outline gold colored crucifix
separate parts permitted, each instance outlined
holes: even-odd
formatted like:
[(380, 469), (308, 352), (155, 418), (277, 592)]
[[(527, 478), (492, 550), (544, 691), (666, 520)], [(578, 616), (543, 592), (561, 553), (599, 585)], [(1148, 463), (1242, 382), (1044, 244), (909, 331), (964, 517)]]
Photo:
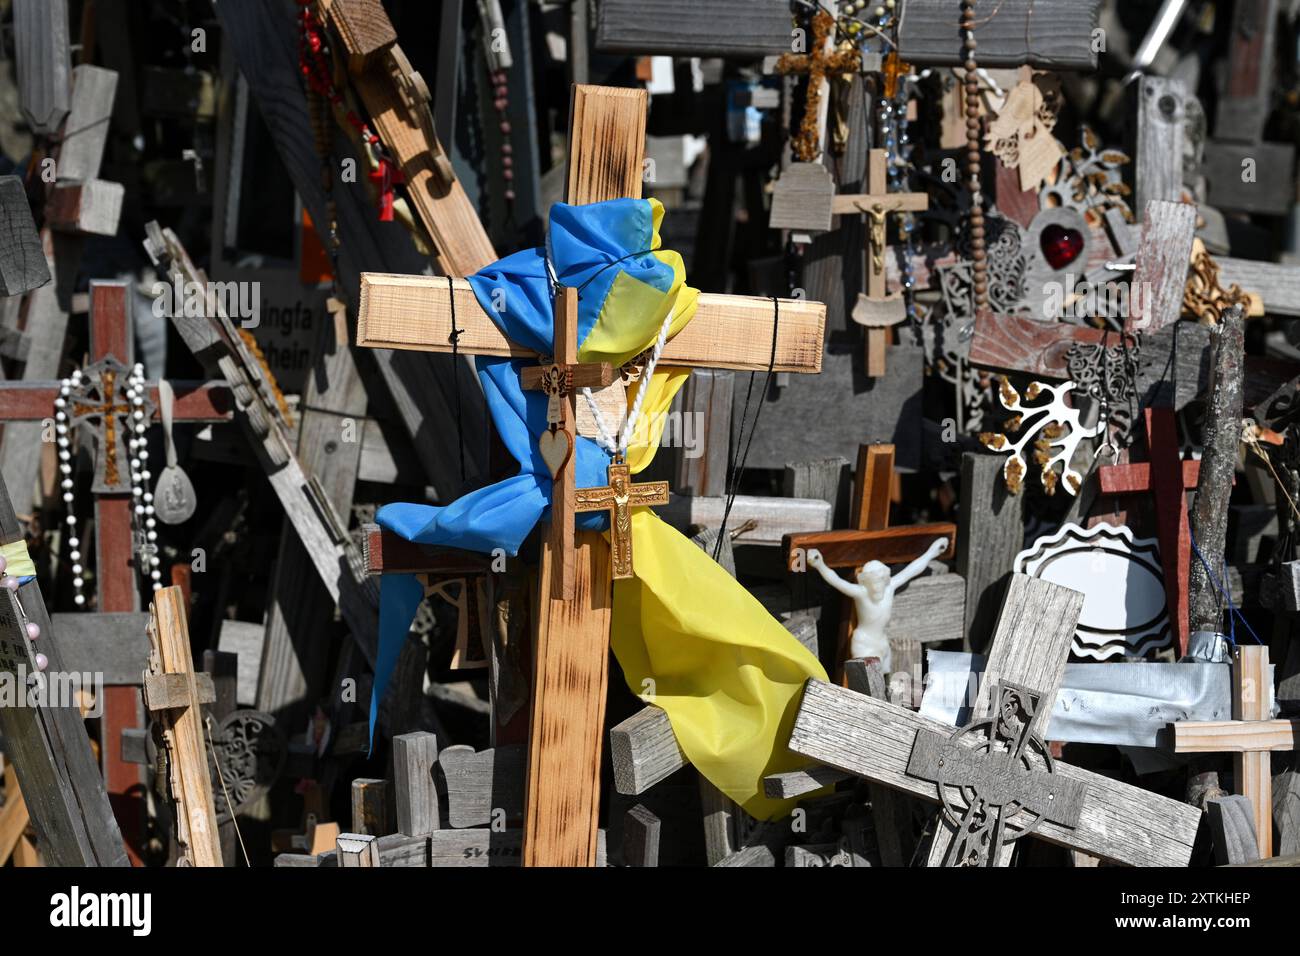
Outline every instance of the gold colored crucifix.
[(608, 486), (578, 489), (575, 494), (574, 511), (579, 512), (610, 511), (612, 565), (614, 579), (633, 578), (631, 519), (630, 507), (665, 505), (669, 502), (668, 481), (661, 481), (638, 484), (632, 482), (628, 465), (616, 459), (608, 466)]
[(866, 293), (860, 293), (852, 314), (853, 320), (867, 329), (865, 351), (866, 375), (878, 378), (886, 373), (885, 353), (890, 337), (890, 328), (906, 319), (906, 308), (901, 293), (887, 294), (885, 264), (887, 215), (923, 211), (928, 208), (928, 196), (923, 193), (888, 193), (887, 152), (881, 149), (869, 150), (867, 166), (867, 193), (859, 195), (836, 195), (832, 203), (832, 213), (839, 215), (858, 213), (867, 217), (866, 242)]

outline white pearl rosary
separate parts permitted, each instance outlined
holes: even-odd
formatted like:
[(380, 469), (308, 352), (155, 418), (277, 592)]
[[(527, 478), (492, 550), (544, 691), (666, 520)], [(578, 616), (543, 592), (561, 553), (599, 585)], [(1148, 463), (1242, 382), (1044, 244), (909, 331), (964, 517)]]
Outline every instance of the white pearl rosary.
[[(142, 575), (147, 574), (154, 591), (161, 588), (160, 560), (156, 547), (157, 535), (154, 496), (146, 485), (152, 476), (147, 466), (147, 441), (144, 436), (149, 423), (144, 408), (147, 393), (143, 365), (138, 363), (132, 367), (127, 380), (126, 395), (131, 407), (127, 421), (129, 470), (133, 503), (132, 510), (137, 529), (143, 532), (136, 539), (144, 544), (138, 554), (138, 566)], [(85, 570), (77, 529), (78, 523), (74, 508), (74, 483), (72, 475), (71, 431), (68, 408), (73, 390), (82, 386), (84, 376), (80, 370), (74, 370), (68, 378), (62, 379), (55, 403), (55, 427), (62, 495), (67, 511), (69, 559), (72, 563), (74, 602), (79, 607), (85, 607)], [(104, 399), (112, 406), (112, 395)], [(107, 449), (101, 449), (100, 454), (108, 454)]]

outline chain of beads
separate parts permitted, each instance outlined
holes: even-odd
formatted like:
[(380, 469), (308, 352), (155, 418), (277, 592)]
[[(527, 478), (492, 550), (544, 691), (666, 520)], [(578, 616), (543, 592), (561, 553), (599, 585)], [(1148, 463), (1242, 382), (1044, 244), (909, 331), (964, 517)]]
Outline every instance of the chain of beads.
[(129, 442), (129, 456), (134, 515), (138, 526), (143, 524), (143, 539), (146, 543), (138, 555), (141, 575), (147, 574), (153, 590), (162, 589), (160, 559), (158, 553), (154, 495), (148, 489), (148, 483), (152, 476), (147, 464), (147, 440), (144, 436), (149, 424), (144, 409), (146, 387), (143, 364), (136, 363), (128, 377), (127, 394), (131, 409), (128, 429), (132, 432)]
[[(17, 597), (17, 592), (21, 583), (18, 578), (6, 574), (7, 563), (5, 558), (0, 554), (0, 587), (8, 589), (14, 593), (19, 615), (22, 619), (28, 640), (34, 641), (38, 639), (41, 633), (39, 625), (35, 622), (28, 620), (25, 611)], [(48, 665), (48, 660), (44, 654), (36, 653), (34, 658), (37, 670), (44, 671)]]
[(80, 385), (82, 377), (80, 370), (74, 370), (70, 376), (61, 381), (58, 395), (55, 400), (55, 431), (60, 474), (60, 486), (67, 513), (69, 559), (72, 563), (74, 602), (79, 607), (84, 607), (86, 603), (84, 591), (85, 580), (79, 539), (77, 535), (77, 519), (73, 506), (74, 502), (71, 443), (67, 407), (72, 389)]
[[(868, 0), (850, 0), (840, 7), (841, 29), (850, 36), (854, 36), (861, 32), (862, 20), (861, 16), (871, 4)], [(872, 12), (878, 26), (883, 29), (889, 22), (897, 5), (896, 0), (884, 0), (882, 4), (877, 4)]]
[(966, 115), (968, 187), (971, 199), (970, 234), (973, 265), (973, 280), (976, 309), (984, 309), (988, 306), (987, 258), (984, 215), (982, 204), (980, 176), (981, 168), (981, 128), (979, 104), (979, 82), (976, 54), (977, 43), (974, 34), (976, 0), (963, 0), (961, 27), (965, 52), (964, 102)]
[(510, 140), (512, 128), (508, 118), (509, 99), (508, 74), (504, 69), (491, 70), (490, 79), (494, 88), (494, 107), (498, 115), (499, 129), (502, 139), (500, 148), (501, 158), (502, 178), (505, 184), (503, 195), (506, 204), (512, 204), (516, 197), (513, 185), (514, 176), (513, 165), (513, 149)]

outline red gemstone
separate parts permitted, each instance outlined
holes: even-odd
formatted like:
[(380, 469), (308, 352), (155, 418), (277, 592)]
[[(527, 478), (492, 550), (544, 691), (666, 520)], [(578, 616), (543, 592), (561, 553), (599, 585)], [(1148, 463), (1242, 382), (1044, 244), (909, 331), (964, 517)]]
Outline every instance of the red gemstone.
[(1082, 252), (1084, 243), (1082, 235), (1078, 230), (1068, 229), (1056, 223), (1051, 223), (1044, 228), (1040, 236), (1040, 247), (1048, 264), (1055, 270), (1063, 269), (1075, 260)]

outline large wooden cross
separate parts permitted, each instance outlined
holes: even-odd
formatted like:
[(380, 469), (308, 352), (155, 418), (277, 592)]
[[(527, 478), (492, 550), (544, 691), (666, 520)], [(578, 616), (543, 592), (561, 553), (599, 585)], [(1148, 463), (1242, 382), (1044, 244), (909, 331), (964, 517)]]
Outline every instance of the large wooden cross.
[[(133, 493), (127, 476), (125, 430), (126, 403), (121, 399), (132, 354), (126, 283), (93, 281), (90, 286), (91, 368), (95, 370), (101, 405), (85, 408), (85, 417), (97, 419), (95, 507), (97, 610), (102, 613), (130, 613), (141, 609), (132, 530)], [(143, 802), (139, 799), (140, 769), (122, 760), (121, 731), (142, 726), (139, 696), (133, 685), (105, 687), (102, 760), (109, 793), (133, 854), (143, 843)], [(234, 399), (225, 383), (174, 383), (176, 398), (174, 417), (177, 422), (228, 422)], [(23, 382), (0, 385), (0, 421), (41, 421), (53, 418), (60, 382)], [(148, 386), (150, 406), (156, 416), (159, 406), (156, 382)]]
[(890, 328), (906, 319), (906, 307), (901, 294), (887, 296), (886, 279), (886, 263), (888, 248), (886, 242), (887, 215), (908, 212), (919, 212), (928, 209), (928, 195), (921, 193), (888, 193), (887, 152), (882, 149), (873, 149), (868, 152), (866, 194), (836, 195), (832, 202), (832, 213), (838, 215), (857, 213), (866, 217), (866, 292), (860, 295), (852, 313), (853, 320), (866, 328), (865, 366), (868, 377), (880, 377), (886, 373), (885, 356), (890, 337)]
[(1297, 749), (1300, 742), (1300, 719), (1271, 719), (1272, 683), (1268, 648), (1264, 646), (1242, 646), (1237, 649), (1233, 660), (1232, 721), (1180, 721), (1173, 723), (1175, 751), (1181, 753), (1233, 753), (1235, 790), (1250, 800), (1260, 858), (1273, 856), (1273, 813), (1271, 753), (1277, 751), (1289, 752)]
[[(524, 838), (524, 865), (591, 865), (595, 859), (601, 752), (613, 575), (608, 547), (600, 533), (576, 532), (572, 550), (544, 544), (541, 554)], [(825, 307), (815, 302), (781, 300), (776, 308), (770, 299), (701, 294), (695, 318), (663, 349), (661, 365), (814, 373), (820, 370)], [(454, 301), (459, 351), (467, 354), (539, 359), (536, 353), (508, 340), (481, 309), (467, 281), (416, 276), (363, 274), (357, 344), (368, 347), (450, 352)], [(575, 205), (640, 195), (647, 97), (643, 90), (576, 86), (573, 95), (566, 199)], [(554, 580), (570, 559), (574, 566), (574, 599), (553, 600)]]
[(825, 682), (808, 680), (789, 744), (795, 753), (944, 806), (930, 855), (931, 865), (974, 862), (983, 865), (1007, 865), (1011, 840), (1031, 832), (1040, 839), (1129, 865), (1185, 866), (1191, 855), (1201, 815), (1195, 807), (1050, 759), (1043, 740), (1082, 605), (1082, 595), (1046, 581), (1015, 574), (1009, 584), (971, 724), (954, 734), (952, 728), (888, 703)]

